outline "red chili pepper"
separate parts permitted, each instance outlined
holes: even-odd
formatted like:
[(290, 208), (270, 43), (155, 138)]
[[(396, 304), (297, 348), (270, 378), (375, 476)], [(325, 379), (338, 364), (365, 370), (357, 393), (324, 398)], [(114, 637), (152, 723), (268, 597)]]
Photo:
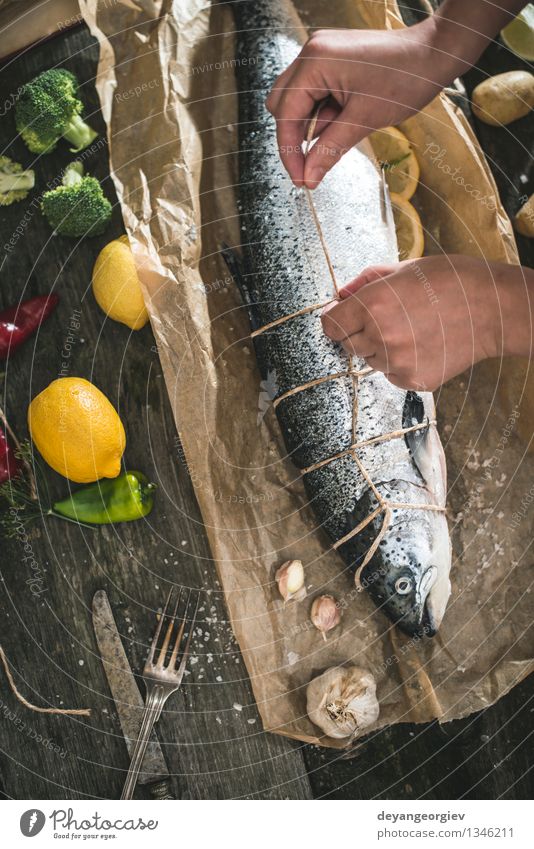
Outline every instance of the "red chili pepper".
[(22, 471), (22, 462), (15, 455), (14, 450), (1, 424), (0, 425), (0, 484), (11, 479), (17, 475)]
[(38, 329), (42, 322), (48, 318), (57, 305), (59, 298), (57, 294), (51, 293), (47, 295), (34, 297), (0, 312), (0, 359), (5, 360), (9, 355), (14, 353), (24, 341)]

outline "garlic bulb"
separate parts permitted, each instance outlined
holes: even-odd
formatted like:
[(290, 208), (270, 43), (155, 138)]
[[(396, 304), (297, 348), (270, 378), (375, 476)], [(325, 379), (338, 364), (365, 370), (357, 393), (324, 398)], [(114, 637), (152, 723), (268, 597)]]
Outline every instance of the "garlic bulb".
[(311, 681), (307, 689), (307, 712), (310, 720), (328, 736), (334, 738), (355, 737), (376, 721), (379, 715), (379, 703), (376, 697), (376, 681), (371, 673), (359, 667), (351, 666), (347, 667), (333, 667)]
[(306, 591), (304, 585), (304, 571), (302, 562), (299, 560), (292, 560), (283, 564), (277, 571), (275, 577), (278, 587), (280, 593), (285, 602), (293, 598), (299, 600), (306, 596)]
[(311, 620), (313, 624), (322, 634), (325, 642), (327, 638), (325, 633), (336, 627), (339, 623), (341, 619), (341, 614), (336, 599), (330, 595), (324, 595), (316, 598), (312, 604), (311, 613)]

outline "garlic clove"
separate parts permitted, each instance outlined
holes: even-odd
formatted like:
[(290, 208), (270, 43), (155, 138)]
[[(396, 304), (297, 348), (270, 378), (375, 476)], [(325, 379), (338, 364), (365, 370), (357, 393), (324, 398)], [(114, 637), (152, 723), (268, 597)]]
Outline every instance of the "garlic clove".
[(304, 570), (302, 561), (298, 560), (290, 560), (283, 564), (276, 572), (275, 576), (280, 594), (286, 603), (291, 599), (299, 600), (305, 597), (306, 593), (304, 585)]
[(378, 720), (380, 709), (376, 693), (376, 681), (370, 672), (358, 667), (350, 666), (348, 667), (332, 667), (309, 683), (307, 690), (307, 712), (310, 720), (328, 736), (337, 739), (356, 737)]
[(311, 612), (311, 620), (314, 626), (321, 632), (325, 641), (327, 640), (326, 633), (334, 628), (340, 623), (341, 617), (341, 612), (335, 598), (330, 595), (323, 595), (315, 599), (312, 605)]

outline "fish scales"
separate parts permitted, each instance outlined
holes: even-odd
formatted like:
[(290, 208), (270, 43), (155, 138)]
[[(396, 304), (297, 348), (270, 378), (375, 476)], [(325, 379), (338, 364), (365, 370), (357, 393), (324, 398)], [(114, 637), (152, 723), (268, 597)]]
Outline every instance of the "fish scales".
[[(278, 155), (275, 124), (265, 107), (265, 99), (276, 78), (298, 54), (306, 33), (292, 5), (286, 0), (242, 0), (233, 4), (236, 26), (236, 68), (239, 103), (239, 206), (241, 218), (241, 261), (238, 281), (249, 311), (252, 329), (257, 329), (297, 311), (330, 300), (336, 293), (304, 191), (293, 188)], [(391, 525), (374, 557), (361, 573), (360, 580), (377, 606), (409, 634), (434, 634), (441, 621), (449, 594), (450, 544), (445, 515), (430, 510), (393, 508)], [(343, 285), (371, 264), (397, 261), (397, 246), (384, 217), (381, 178), (366, 142), (348, 152), (312, 193), (338, 283)], [(350, 448), (353, 442), (353, 380), (347, 377), (326, 382), (281, 400), (276, 410), (287, 450), (296, 467), (303, 470)], [(419, 433), (357, 449), (359, 457), (385, 502), (444, 506), (446, 485), (442, 447), (434, 427)], [(318, 310), (291, 319), (254, 337), (259, 370), (273, 388), (275, 398), (315, 379), (345, 372), (350, 364), (342, 349), (323, 334)], [(377, 500), (352, 456), (346, 455), (304, 475), (305, 489), (319, 524), (334, 542), (356, 527), (377, 505)], [(378, 372), (359, 381), (356, 441), (364, 441), (435, 417), (431, 394), (400, 390)], [(339, 549), (346, 562), (357, 569), (381, 527), (382, 515)], [(366, 368), (364, 360), (355, 360), (356, 369)]]

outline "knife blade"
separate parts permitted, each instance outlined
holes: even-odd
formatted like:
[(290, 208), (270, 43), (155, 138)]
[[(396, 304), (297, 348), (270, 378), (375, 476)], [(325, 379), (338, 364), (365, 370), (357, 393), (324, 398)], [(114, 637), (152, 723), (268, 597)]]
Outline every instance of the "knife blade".
[[(139, 733), (143, 716), (144, 702), (126, 655), (116, 624), (108, 597), (104, 590), (98, 590), (94, 596), (92, 606), (93, 625), (106, 676), (116, 707), (130, 757)], [(170, 791), (170, 777), (159, 742), (153, 732), (144, 757), (138, 783), (147, 785), (153, 797), (158, 799), (173, 798)]]

